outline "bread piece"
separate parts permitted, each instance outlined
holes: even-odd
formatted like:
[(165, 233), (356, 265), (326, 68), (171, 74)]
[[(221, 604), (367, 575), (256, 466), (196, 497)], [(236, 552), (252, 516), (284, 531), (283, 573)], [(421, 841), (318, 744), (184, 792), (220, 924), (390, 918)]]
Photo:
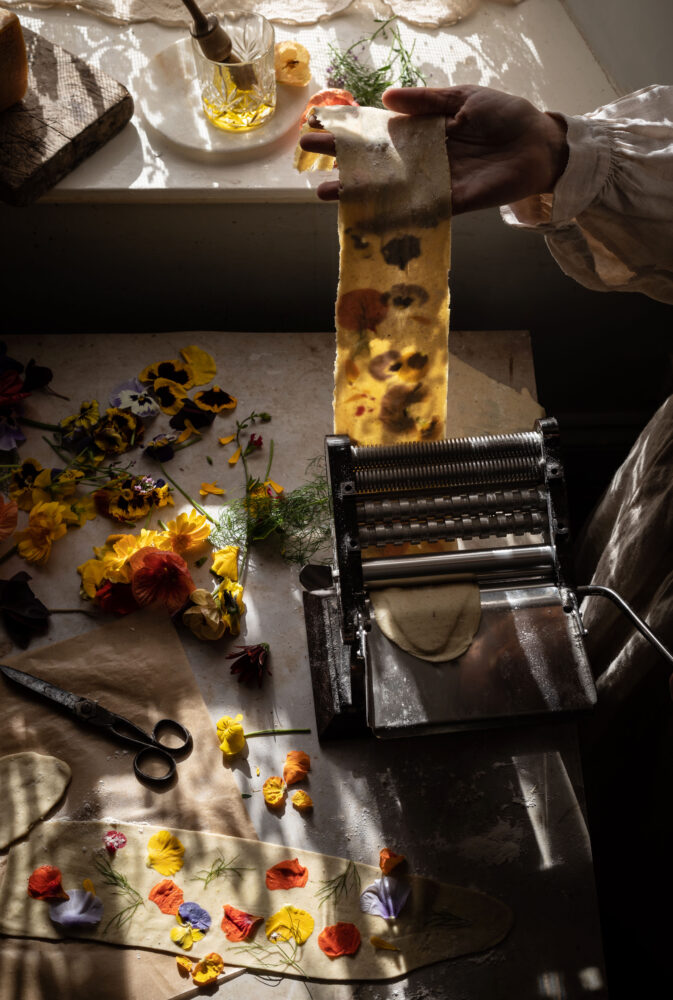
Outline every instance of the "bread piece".
[(0, 8), (0, 112), (20, 101), (26, 93), (28, 78), (28, 63), (25, 43), (19, 20), (15, 13)]

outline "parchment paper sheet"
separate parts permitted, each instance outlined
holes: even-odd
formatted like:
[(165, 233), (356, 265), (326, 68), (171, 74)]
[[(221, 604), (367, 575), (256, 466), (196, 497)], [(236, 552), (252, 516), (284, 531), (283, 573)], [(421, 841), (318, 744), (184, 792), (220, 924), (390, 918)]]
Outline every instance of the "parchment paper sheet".
[[(66, 797), (53, 816), (77, 820), (105, 818), (180, 827), (257, 839), (233, 777), (223, 763), (214, 727), (175, 629), (166, 615), (144, 610), (65, 641), (30, 651), (5, 662), (74, 692), (92, 698), (150, 731), (158, 718), (178, 719), (191, 733), (195, 744), (190, 756), (178, 761), (176, 783), (164, 791), (153, 791), (138, 781), (132, 769), (133, 755), (120, 744), (54, 710), (3, 678), (0, 682), (0, 755), (29, 749), (63, 758), (74, 772)], [(0, 981), (3, 995), (16, 1000), (44, 1000), (53, 997), (81, 1000), (164, 1000), (182, 987), (172, 956), (77, 941), (53, 942), (0, 939)]]

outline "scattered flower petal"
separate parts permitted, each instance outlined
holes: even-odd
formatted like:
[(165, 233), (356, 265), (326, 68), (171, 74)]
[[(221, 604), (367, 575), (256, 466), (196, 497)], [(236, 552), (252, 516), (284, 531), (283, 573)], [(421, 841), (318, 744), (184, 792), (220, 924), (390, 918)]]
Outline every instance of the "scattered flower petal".
[(263, 783), (263, 796), (268, 806), (272, 808), (279, 808), (284, 804), (286, 796), (286, 784), (280, 776), (271, 776)]
[(325, 927), (318, 937), (318, 944), (321, 950), (331, 959), (354, 954), (358, 951), (361, 943), (361, 935), (356, 925), (346, 922), (339, 922), (335, 924)]
[(178, 971), (182, 978), (186, 979), (190, 977), (192, 968), (194, 964), (192, 960), (186, 956), (176, 956), (176, 963)]
[(291, 906), (284, 906), (276, 913), (267, 919), (265, 927), (266, 936), (272, 941), (278, 939), (286, 941), (293, 937), (298, 945), (302, 945), (312, 934), (314, 927), (314, 919), (307, 911)]
[(310, 769), (310, 756), (302, 751), (288, 751), (283, 769), (283, 777), (287, 785), (295, 784), (305, 779), (306, 775)]
[(236, 451), (232, 454), (228, 460), (228, 465), (232, 466), (236, 464), (241, 455), (242, 448), (238, 447)]
[(308, 870), (296, 858), (284, 860), (269, 868), (266, 872), (266, 885), (268, 889), (273, 890), (297, 888), (304, 887), (308, 880)]
[(93, 883), (91, 879), (85, 878), (82, 883), (82, 887), (85, 891), (95, 895), (95, 888)]
[(217, 735), (220, 742), (220, 749), (225, 757), (229, 759), (239, 754), (247, 747), (242, 724), (243, 717), (240, 713), (234, 718), (228, 716), (224, 716), (216, 723)]
[(62, 873), (56, 866), (42, 865), (35, 869), (30, 876), (28, 882), (28, 895), (34, 899), (47, 900), (65, 900), (69, 898), (62, 885)]
[(360, 897), (360, 908), (364, 912), (380, 916), (386, 919), (396, 918), (404, 906), (410, 893), (410, 885), (386, 875), (384, 875), (365, 889)]
[(210, 928), (212, 921), (210, 914), (198, 904), (194, 902), (183, 902), (178, 909), (178, 914), (183, 923), (188, 923), (194, 929), (201, 931), (205, 934)]
[(381, 950), (387, 950), (397, 952), (401, 951), (398, 947), (392, 943), (378, 936), (371, 936), (369, 940), (374, 947)]
[(224, 933), (227, 940), (234, 942), (246, 940), (253, 934), (257, 926), (264, 918), (261, 916), (254, 915), (237, 909), (225, 903), (223, 907), (224, 915), (221, 924), (221, 928)]
[(171, 876), (181, 869), (184, 863), (183, 858), (185, 849), (177, 837), (163, 829), (152, 835), (148, 842), (148, 852), (147, 867), (152, 867), (162, 875)]
[(233, 410), (237, 404), (237, 399), (233, 397), (218, 386), (215, 385), (210, 388), (194, 395), (193, 402), (201, 409), (207, 410), (215, 413), (219, 413), (228, 410)]
[(206, 985), (215, 981), (224, 969), (224, 962), (221, 956), (216, 953), (209, 953), (196, 964), (192, 971), (192, 980), (199, 985)]
[(194, 345), (190, 345), (179, 352), (191, 370), (193, 379), (195, 385), (204, 385), (213, 379), (217, 371), (215, 359), (204, 350)]
[(103, 842), (107, 851), (114, 854), (117, 850), (123, 848), (127, 843), (127, 837), (121, 832), (112, 830), (103, 835)]
[(52, 903), (49, 908), (49, 916), (51, 921), (70, 928), (92, 926), (99, 923), (103, 914), (103, 904), (101, 900), (90, 892), (81, 889), (71, 890), (69, 899), (61, 902)]
[(227, 436), (218, 438), (218, 443), (221, 445), (226, 445), (230, 443), (235, 440), (236, 436), (237, 435), (233, 434)]
[(202, 482), (200, 488), (199, 492), (201, 496), (214, 495), (224, 495), (226, 491), (215, 483)]
[(186, 389), (174, 381), (162, 378), (156, 380), (152, 386), (152, 390), (156, 397), (158, 405), (163, 412), (173, 416), (177, 414), (183, 409), (183, 404), (187, 397), (187, 393)]
[(303, 790), (296, 790), (291, 798), (292, 804), (299, 812), (307, 812), (313, 809), (313, 801), (309, 794)]
[(184, 363), (178, 359), (172, 359), (147, 366), (138, 376), (141, 383), (146, 384), (154, 384), (158, 379), (169, 380), (178, 384), (185, 389), (190, 389), (194, 384), (193, 372), (190, 364)]
[(405, 860), (405, 856), (397, 853), (389, 848), (383, 848), (380, 852), (380, 856), (379, 865), (383, 874), (387, 875), (395, 868)]
[(161, 912), (166, 914), (177, 915), (180, 907), (184, 901), (184, 895), (183, 890), (176, 885), (171, 879), (165, 879), (152, 887), (148, 895), (148, 899), (156, 904)]
[(212, 558), (211, 571), (218, 576), (236, 581), (238, 580), (238, 563), (239, 547), (235, 545), (229, 545), (212, 553)]

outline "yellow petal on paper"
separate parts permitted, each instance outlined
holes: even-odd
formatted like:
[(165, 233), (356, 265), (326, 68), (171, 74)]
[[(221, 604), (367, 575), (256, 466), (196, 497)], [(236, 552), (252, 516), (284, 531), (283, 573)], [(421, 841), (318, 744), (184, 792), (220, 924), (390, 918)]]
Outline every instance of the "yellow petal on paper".
[(172, 927), (170, 933), (170, 937), (173, 942), (185, 950), (190, 950), (193, 944), (204, 937), (204, 932), (192, 927), (188, 924)]
[(300, 812), (310, 811), (313, 807), (313, 801), (309, 794), (302, 790), (297, 790), (292, 796), (291, 800), (294, 807)]
[(228, 464), (232, 466), (236, 464), (241, 454), (242, 449), (240, 446), (228, 460)]
[(221, 577), (227, 578), (234, 581), (238, 581), (238, 562), (239, 546), (228, 545), (212, 554), (212, 563), (211, 568), (212, 572)]
[(307, 911), (289, 905), (283, 907), (266, 921), (265, 930), (266, 936), (271, 940), (279, 939), (285, 941), (293, 937), (298, 945), (304, 944), (314, 930), (314, 919)]
[(218, 443), (221, 445), (225, 445), (230, 443), (235, 439), (236, 435), (232, 434), (224, 437), (218, 438)]
[(91, 879), (85, 878), (82, 883), (83, 889), (88, 892), (95, 896), (96, 894), (94, 885)]
[(192, 975), (193, 981), (199, 985), (206, 985), (217, 979), (224, 967), (224, 962), (222, 958), (219, 954), (213, 952), (206, 955), (195, 965), (192, 971)]
[(217, 371), (216, 363), (212, 356), (197, 346), (192, 345), (180, 350), (180, 354), (190, 366), (192, 370), (195, 385), (204, 385), (213, 379)]
[(334, 431), (362, 444), (384, 444), (438, 439), (445, 434), (448, 367), (448, 272), (450, 260), (450, 181), (443, 116), (400, 116), (369, 107), (317, 107), (314, 113), (324, 127), (334, 134), (342, 188), (339, 199), (340, 270), (336, 307), (337, 353), (335, 372)]
[(177, 837), (164, 829), (152, 835), (148, 843), (148, 852), (147, 867), (151, 867), (164, 876), (171, 876), (181, 869), (184, 863), (183, 858), (185, 848)]
[(376, 949), (399, 952), (399, 948), (390, 942), (378, 936), (370, 936), (370, 942)]
[(215, 483), (202, 482), (200, 488), (199, 492), (201, 496), (214, 495), (224, 495), (226, 491)]
[(176, 963), (180, 976), (187, 979), (191, 974), (192, 968), (194, 964), (192, 960), (186, 956), (176, 956)]

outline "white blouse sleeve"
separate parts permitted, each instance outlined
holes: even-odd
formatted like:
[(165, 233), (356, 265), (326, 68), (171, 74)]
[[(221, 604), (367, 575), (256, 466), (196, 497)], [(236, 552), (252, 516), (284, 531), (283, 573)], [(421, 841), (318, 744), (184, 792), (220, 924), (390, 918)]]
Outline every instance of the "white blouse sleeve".
[(549, 249), (565, 273), (587, 287), (600, 291), (637, 291), (664, 302), (673, 303), (673, 87), (654, 85), (622, 98), (585, 116), (565, 116), (570, 159), (553, 193), (536, 196), (500, 208), (504, 220), (514, 227), (530, 229), (543, 233)]

